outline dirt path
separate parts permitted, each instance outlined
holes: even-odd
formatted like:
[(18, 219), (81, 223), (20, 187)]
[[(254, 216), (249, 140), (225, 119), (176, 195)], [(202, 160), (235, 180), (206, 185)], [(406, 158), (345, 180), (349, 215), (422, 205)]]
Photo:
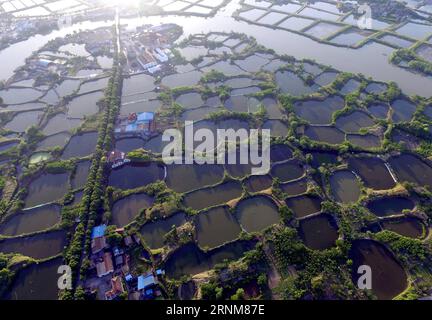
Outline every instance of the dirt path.
[(281, 280), (281, 276), (278, 270), (277, 271), (276, 263), (271, 253), (271, 250), (268, 244), (268, 243), (265, 242), (263, 248), (265, 254), (269, 263), (270, 270), (269, 271), (267, 275), (267, 279), (269, 288), (272, 290), (272, 299), (275, 300), (281, 300), (281, 299), (280, 295), (274, 292), (274, 290), (279, 284)]

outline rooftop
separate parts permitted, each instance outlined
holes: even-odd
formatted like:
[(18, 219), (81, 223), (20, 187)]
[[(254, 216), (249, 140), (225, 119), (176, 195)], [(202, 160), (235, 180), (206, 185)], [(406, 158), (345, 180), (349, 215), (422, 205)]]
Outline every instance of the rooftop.
[(138, 290), (142, 290), (152, 285), (156, 284), (156, 280), (152, 273), (147, 275), (142, 275), (138, 277)]
[(91, 236), (92, 240), (93, 239), (97, 238), (102, 237), (106, 234), (105, 233), (107, 226), (105, 225), (101, 225), (93, 228)]

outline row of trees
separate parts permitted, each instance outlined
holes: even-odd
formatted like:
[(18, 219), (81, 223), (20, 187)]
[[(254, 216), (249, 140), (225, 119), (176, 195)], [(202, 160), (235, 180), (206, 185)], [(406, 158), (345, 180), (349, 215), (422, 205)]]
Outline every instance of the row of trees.
[[(72, 237), (69, 247), (66, 252), (65, 257), (67, 264), (73, 269), (74, 282), (74, 286), (78, 286), (75, 291), (66, 291), (62, 292), (62, 299), (74, 299), (83, 298), (82, 289), (79, 285), (81, 279), (85, 277), (89, 266), (89, 261), (88, 256), (90, 251), (91, 241), (91, 232), (93, 228), (99, 221), (100, 214), (103, 210), (103, 198), (106, 186), (107, 176), (105, 161), (105, 154), (112, 148), (113, 142), (113, 138), (114, 126), (119, 110), (122, 82), (121, 67), (118, 54), (117, 41), (114, 40), (115, 48), (114, 64), (111, 77), (107, 88), (105, 92), (105, 111), (99, 125), (99, 135), (95, 152), (92, 164), (84, 191), (82, 202), (78, 212), (79, 222)], [(114, 31), (115, 36), (117, 37), (116, 31)]]

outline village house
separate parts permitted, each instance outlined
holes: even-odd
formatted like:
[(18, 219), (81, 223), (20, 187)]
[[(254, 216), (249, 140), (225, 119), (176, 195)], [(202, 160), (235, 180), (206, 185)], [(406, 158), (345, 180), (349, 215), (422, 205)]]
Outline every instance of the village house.
[(105, 276), (109, 274), (114, 272), (114, 268), (113, 264), (112, 255), (110, 252), (106, 252), (103, 256), (102, 261), (98, 262), (96, 265), (97, 276), (100, 278)]
[(126, 158), (126, 153), (123, 152), (118, 150), (113, 150), (107, 154), (107, 160), (112, 169), (118, 168), (119, 167), (125, 164), (131, 162), (129, 161), (131, 160)]
[(148, 136), (156, 130), (156, 124), (154, 114), (153, 112), (143, 112), (139, 113), (132, 113), (125, 117), (120, 117), (118, 121), (117, 125), (115, 129), (115, 134), (116, 138), (129, 137), (135, 137), (139, 136), (144, 137)]
[(120, 295), (125, 292), (125, 291), (121, 277), (117, 276), (111, 279), (111, 290), (107, 291), (105, 294), (105, 299), (108, 300), (113, 300), (117, 298)]
[(100, 252), (107, 247), (105, 233), (107, 225), (101, 225), (93, 228), (91, 236), (91, 248), (92, 254), (96, 254)]

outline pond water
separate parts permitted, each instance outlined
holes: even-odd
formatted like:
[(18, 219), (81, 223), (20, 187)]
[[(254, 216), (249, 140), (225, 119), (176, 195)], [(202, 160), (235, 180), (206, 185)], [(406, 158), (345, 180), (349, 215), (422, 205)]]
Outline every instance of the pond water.
[(371, 212), (380, 217), (393, 215), (402, 214), (404, 210), (411, 210), (415, 207), (415, 203), (410, 199), (403, 197), (397, 196), (393, 196), (395, 197), (390, 197), (382, 198), (370, 201), (367, 205), (367, 207)]
[(33, 233), (39, 231), (45, 230), (60, 222), (61, 217), (60, 210), (60, 206), (56, 205), (47, 205), (39, 207), (33, 209), (25, 210), (10, 216), (3, 221), (0, 226), (0, 234), (8, 236), (14, 236)]
[(267, 120), (263, 125), (262, 129), (269, 129), (270, 131), (271, 136), (278, 137), (286, 137), (288, 134), (288, 127), (283, 121), (279, 120)]
[(393, 114), (392, 118), (394, 122), (402, 122), (411, 120), (415, 111), (416, 111), (416, 105), (413, 103), (407, 100), (403, 99), (398, 99), (391, 103), (391, 106), (393, 110)]
[(129, 78), (125, 78), (123, 82), (122, 93), (123, 96), (133, 95), (134, 94), (152, 91), (155, 87), (154, 83), (155, 79), (151, 76), (145, 74), (141, 74), (139, 75), (132, 76)]
[(123, 227), (127, 225), (135, 219), (142, 210), (151, 207), (154, 201), (151, 197), (145, 194), (133, 194), (115, 202), (112, 209), (112, 223), (119, 227)]
[(236, 215), (242, 227), (248, 232), (259, 232), (268, 227), (279, 222), (280, 218), (278, 207), (276, 203), (269, 197), (265, 196), (256, 196), (254, 197), (248, 198), (239, 202), (236, 208)]
[(423, 112), (428, 118), (432, 120), (432, 105), (429, 105), (424, 108), (424, 112)]
[(374, 126), (374, 122), (370, 116), (363, 112), (359, 111), (354, 111), (348, 115), (344, 115), (337, 118), (336, 123), (336, 127), (343, 131), (348, 132), (358, 132), (360, 129)]
[(406, 237), (415, 238), (422, 238), (424, 234), (425, 227), (421, 220), (417, 218), (411, 217), (406, 217), (406, 218), (386, 220), (381, 223), (383, 228), (394, 232)]
[(201, 107), (196, 109), (188, 110), (182, 113), (181, 118), (180, 116), (181, 121), (199, 121), (205, 119), (210, 114), (218, 111), (219, 110), (214, 107)]
[(164, 148), (168, 143), (162, 141), (162, 135), (158, 135), (160, 136), (157, 136), (148, 140), (144, 145), (144, 149), (152, 152), (161, 154)]
[(60, 147), (63, 148), (67, 143), (71, 136), (69, 133), (62, 132), (62, 133), (55, 134), (47, 137), (37, 144), (37, 148), (36, 149), (37, 151), (46, 150), (50, 148)]
[(375, 117), (379, 119), (385, 119), (388, 117), (389, 107), (387, 104), (379, 103), (374, 103), (368, 107), (368, 111)]
[(340, 92), (342, 95), (346, 95), (351, 93), (359, 89), (361, 83), (358, 81), (354, 79), (349, 79), (345, 84), (340, 90)]
[(402, 154), (402, 155), (390, 158), (389, 162), (395, 172), (396, 176), (402, 181), (406, 181), (410, 182), (415, 183), (421, 186), (427, 186), (432, 187), (432, 166), (431, 166), (419, 158), (413, 155), (409, 154)]
[(88, 51), (85, 49), (85, 45), (83, 44), (69, 43), (58, 48), (58, 51), (62, 51), (70, 53), (74, 55), (81, 56), (85, 57), (90, 55)]
[(396, 129), (392, 131), (391, 136), (391, 140), (399, 144), (400, 144), (409, 150), (412, 150), (417, 148), (420, 144), (420, 140), (416, 137), (403, 131)]
[(247, 77), (236, 77), (226, 80), (224, 83), (224, 85), (229, 87), (233, 89), (237, 89), (249, 87), (254, 85), (258, 83), (257, 81)]
[(91, 161), (82, 161), (77, 164), (75, 174), (73, 179), (72, 180), (72, 188), (75, 189), (80, 189), (84, 187), (87, 181), (87, 180), (91, 165)]
[(245, 252), (253, 249), (255, 245), (255, 242), (243, 241), (237, 241), (206, 252), (202, 251), (196, 244), (191, 243), (183, 246), (174, 252), (168, 259), (165, 264), (165, 269), (168, 277), (177, 279), (184, 275), (194, 275), (213, 268), (216, 264), (224, 262), (224, 260), (236, 260), (242, 257)]
[(154, 222), (147, 223), (140, 229), (140, 233), (141, 233), (145, 240), (147, 245), (154, 249), (162, 247), (164, 244), (164, 236), (171, 230), (173, 226), (178, 227), (186, 222), (186, 216), (183, 212), (179, 212), (165, 219), (161, 219)]
[(225, 203), (233, 199), (239, 198), (242, 194), (243, 191), (240, 183), (236, 181), (230, 181), (214, 187), (206, 188), (189, 193), (184, 197), (184, 205), (192, 208), (196, 210), (200, 210), (206, 208)]
[[(123, 106), (125, 106), (129, 104), (138, 104), (138, 102), (148, 102), (148, 104), (152, 104), (153, 100), (157, 100), (158, 96), (159, 96), (158, 92), (154, 91), (149, 91), (151, 92), (147, 92), (135, 94), (127, 96), (122, 96), (121, 101)], [(146, 103), (146, 108), (150, 108)]]
[(177, 192), (181, 193), (190, 191), (207, 186), (214, 185), (222, 180), (224, 176), (224, 168), (220, 165), (215, 165), (206, 164), (202, 165), (171, 165), (167, 166), (167, 181), (166, 179), (167, 186)]
[(316, 151), (311, 151), (310, 153), (312, 156), (312, 166), (316, 168), (317, 168), (323, 165), (330, 164), (337, 164), (338, 162), (338, 154), (334, 152)]
[(1, 242), (0, 243), (0, 252), (7, 253), (18, 253), (36, 259), (45, 259), (56, 255), (62, 252), (66, 244), (66, 231), (61, 230), (20, 238), (15, 238), (7, 239)]
[(152, 100), (136, 101), (134, 102), (124, 103), (121, 107), (120, 111), (120, 115), (124, 116), (128, 116), (130, 113), (137, 112), (156, 112), (162, 104), (160, 100), (156, 99)]
[(0, 90), (0, 96), (3, 100), (3, 104), (22, 104), (28, 102), (34, 101), (36, 100), (44, 94), (40, 91), (30, 88), (12, 88), (8, 89)]
[(280, 184), (280, 188), (286, 195), (290, 196), (294, 196), (302, 194), (307, 192), (308, 185), (307, 184), (307, 179), (305, 178), (303, 179), (286, 183), (282, 183)]
[(99, 90), (103, 90), (108, 84), (108, 78), (101, 78), (103, 79), (94, 80), (86, 82), (81, 85), (79, 90), (77, 94), (81, 94)]
[(28, 187), (28, 194), (25, 200), (25, 207), (28, 208), (43, 204), (49, 203), (54, 201), (59, 200), (65, 195), (69, 187), (69, 173), (64, 173), (62, 174), (44, 174), (40, 176), (31, 182)]
[(304, 169), (302, 164), (297, 160), (290, 160), (290, 161), (274, 165), (271, 170), (271, 175), (280, 179), (281, 182), (286, 182), (297, 179), (303, 176), (304, 174)]
[(284, 114), (281, 110), (281, 108), (276, 100), (272, 98), (265, 98), (260, 102), (263, 104), (265, 108), (267, 113), (267, 117), (270, 119), (281, 119), (284, 115)]
[(351, 172), (347, 170), (342, 170), (334, 173), (330, 178), (330, 184), (332, 191), (333, 195), (338, 202), (347, 203), (351, 203), (355, 202), (359, 199), (361, 191), (359, 182), (356, 176)]
[(350, 169), (357, 173), (362, 179), (365, 185), (370, 188), (378, 190), (384, 190), (393, 188), (395, 186), (395, 182), (392, 177), (390, 173), (383, 160), (378, 158), (368, 157), (361, 157), (357, 158), (350, 158), (348, 162)]
[(314, 250), (322, 250), (330, 248), (334, 246), (336, 241), (338, 238), (338, 229), (336, 223), (331, 215), (325, 214), (320, 214), (320, 215), (309, 218), (304, 219), (299, 222), (299, 235), (302, 239), (306, 246)]
[(387, 90), (387, 84), (375, 82), (371, 82), (373, 83), (368, 84), (366, 88), (365, 89), (366, 92), (372, 94), (380, 94)]
[(410, 22), (395, 30), (398, 34), (410, 37), (416, 39), (421, 40), (425, 38), (428, 35), (432, 34), (432, 26), (430, 25), (419, 24)]
[(385, 246), (378, 242), (370, 240), (358, 240), (354, 241), (349, 255), (351, 260), (353, 260), (352, 273), (352, 279), (354, 284), (357, 284), (360, 274), (357, 272), (360, 265), (366, 265), (370, 266), (372, 270), (372, 291), (379, 299), (388, 300), (393, 298), (404, 290), (407, 286), (407, 276), (403, 268), (400, 263), (394, 256)]
[(353, 46), (362, 41), (368, 36), (371, 34), (365, 33), (359, 33), (358, 31), (352, 30), (354, 31), (348, 31), (338, 35), (330, 40), (332, 43), (349, 46)]
[(256, 21), (259, 23), (271, 25), (273, 25), (279, 22), (286, 17), (286, 15), (281, 13), (275, 12), (270, 12), (263, 17)]
[(82, 124), (83, 120), (79, 119), (70, 119), (66, 114), (60, 113), (49, 119), (48, 123), (46, 124), (42, 130), (42, 132), (46, 135), (54, 135), (54, 134), (62, 132), (71, 130), (77, 128)]
[(332, 144), (339, 144), (345, 142), (345, 135), (343, 132), (332, 126), (308, 126), (305, 131), (305, 135), (312, 140), (318, 141), (323, 143)]
[(72, 118), (81, 118), (95, 114), (99, 111), (99, 106), (98, 108), (97, 103), (103, 96), (103, 92), (93, 92), (95, 93), (86, 94), (75, 98), (67, 105), (68, 111), (68, 116)]
[(196, 232), (198, 245), (202, 248), (212, 248), (217, 247), (223, 244), (237, 239), (241, 231), (240, 226), (234, 216), (229, 211), (227, 207), (216, 207), (218, 208), (213, 208), (205, 212), (199, 214), (196, 219)]
[(144, 147), (144, 140), (140, 138), (125, 138), (127, 139), (122, 139), (117, 141), (115, 147), (116, 149), (121, 151), (127, 153), (134, 150), (139, 149)]
[(373, 134), (360, 135), (358, 134), (349, 134), (347, 135), (347, 139), (352, 145), (360, 147), (365, 149), (374, 148), (379, 148), (381, 145), (381, 138)]
[(279, 4), (281, 5), (276, 4), (272, 6), (272, 9), (289, 13), (294, 13), (298, 11), (298, 10), (303, 7), (299, 4), (293, 3), (290, 3), (286, 4)]
[(253, 21), (254, 21), (264, 15), (266, 12), (265, 10), (257, 9), (254, 8), (240, 13), (240, 17)]
[(165, 168), (161, 165), (153, 162), (146, 164), (134, 163), (126, 165), (117, 169), (112, 170), (110, 175), (108, 184), (116, 188), (123, 189), (133, 189), (153, 183), (164, 178)]
[(61, 158), (65, 160), (75, 157), (80, 157), (78, 158), (85, 157), (91, 155), (94, 151), (96, 147), (98, 136), (98, 132), (88, 132), (80, 135), (76, 135), (71, 138), (63, 152)]
[[(161, 84), (168, 87), (172, 88), (184, 86), (192, 86), (197, 85), (200, 80), (202, 76), (202, 72), (198, 71), (191, 71), (191, 72), (179, 74), (175, 74), (164, 77)], [(214, 69), (219, 70), (218, 68), (214, 67)]]
[(193, 93), (188, 93), (180, 95), (176, 100), (176, 103), (180, 104), (183, 108), (188, 109), (192, 109), (197, 108), (203, 106), (204, 102), (200, 94), (199, 93), (191, 92)]
[(6, 294), (5, 299), (10, 300), (58, 300), (58, 275), (57, 271), (60, 265), (62, 265), (62, 258), (56, 258), (46, 262), (40, 263), (35, 263), (19, 271), (12, 283), (10, 289)]
[(178, 212), (169, 217), (165, 219), (156, 220), (155, 222), (149, 222), (140, 228), (140, 232), (145, 240), (146, 244), (151, 247), (149, 248), (155, 249), (163, 247), (165, 239), (165, 235), (170, 232), (173, 227), (179, 227), (184, 224), (187, 220), (187, 216), (182, 212)]
[(5, 129), (10, 130), (16, 132), (22, 132), (26, 131), (27, 128), (34, 125), (38, 125), (44, 113), (43, 111), (27, 111), (29, 112), (24, 112), (20, 113), (13, 117), (13, 119), (4, 126)]
[(248, 72), (253, 73), (260, 71), (263, 66), (269, 62), (269, 60), (258, 55), (254, 54), (255, 55), (251, 55), (244, 59), (240, 60), (235, 60), (235, 64), (237, 65), (242, 69)]
[(256, 93), (262, 90), (260, 89), (262, 88), (255, 86), (250, 86), (252, 87), (241, 88), (232, 90), (231, 92), (231, 96), (249, 95), (252, 94)]
[(208, 54), (208, 49), (204, 47), (200, 46), (188, 46), (184, 48), (179, 48), (179, 50), (181, 54), (186, 60), (191, 61), (201, 56), (204, 56)]
[(231, 63), (227, 61), (220, 61), (218, 62), (213, 64), (209, 66), (202, 69), (204, 72), (208, 72), (214, 69), (214, 70), (218, 70), (218, 71), (223, 73), (227, 76), (237, 76), (245, 74), (245, 71), (244, 71), (236, 65)]
[(302, 218), (307, 216), (313, 214), (317, 213), (321, 211), (321, 203), (322, 199), (320, 197), (313, 195), (302, 195), (295, 197), (286, 199), (285, 201), (288, 207), (293, 211), (296, 218)]
[(231, 96), (225, 103), (226, 108), (231, 111), (238, 112), (247, 112), (252, 113), (257, 111), (259, 103), (259, 101), (253, 98), (249, 98), (245, 96)]
[(270, 149), (270, 157), (272, 162), (277, 162), (284, 161), (290, 159), (293, 155), (292, 150), (288, 145), (280, 144), (275, 144), (277, 145), (272, 145)]
[(2, 107), (2, 110), (15, 112), (19, 112), (36, 110), (40, 110), (46, 108), (46, 106), (44, 103), (36, 102), (31, 102), (33, 103), (29, 103), (17, 105), (11, 105), (4, 107)]
[(276, 83), (283, 93), (287, 93), (291, 95), (298, 96), (310, 94), (316, 91), (316, 87), (306, 85), (304, 81), (298, 76), (294, 73), (290, 71), (277, 71), (275, 77)]
[(252, 193), (257, 192), (268, 189), (272, 186), (272, 182), (273, 182), (271, 177), (267, 175), (260, 175), (258, 176), (251, 176), (244, 181), (244, 184), (247, 190)]
[(338, 96), (332, 96), (322, 100), (307, 100), (299, 102), (294, 103), (294, 112), (300, 117), (306, 120), (311, 124), (330, 124), (332, 121), (332, 116), (334, 112), (344, 108), (345, 104), (344, 99)]
[(77, 91), (80, 85), (80, 81), (78, 80), (74, 80), (68, 79), (66, 80), (65, 80), (55, 87), (55, 91), (57, 92), (60, 97), (65, 97), (70, 95)]
[(52, 89), (48, 91), (40, 100), (49, 105), (53, 105), (54, 106), (58, 104), (60, 100), (60, 98), (58, 94), (56, 93), (54, 89)]
[(388, 34), (380, 38), (380, 40), (384, 41), (392, 45), (393, 45), (404, 48), (410, 47), (415, 42), (408, 40), (392, 35)]
[(337, 72), (325, 72), (316, 77), (314, 81), (314, 82), (323, 87), (324, 86), (326, 86), (330, 84), (337, 78), (338, 74)]
[(277, 27), (295, 31), (299, 31), (312, 24), (315, 21), (310, 19), (298, 17), (291, 17), (281, 22)]
[[(321, 39), (325, 39), (339, 31), (342, 27), (339, 25), (331, 24), (329, 23), (321, 22), (316, 25), (312, 26), (312, 27), (305, 31), (305, 33), (316, 38)], [(309, 9), (304, 9), (307, 10)]]

